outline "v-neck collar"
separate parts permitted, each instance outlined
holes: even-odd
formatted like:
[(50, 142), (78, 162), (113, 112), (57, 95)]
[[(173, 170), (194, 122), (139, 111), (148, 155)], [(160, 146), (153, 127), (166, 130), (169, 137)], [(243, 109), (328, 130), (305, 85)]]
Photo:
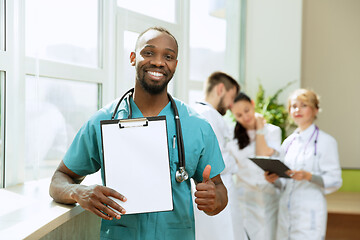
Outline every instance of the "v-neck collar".
[[(132, 110), (132, 116), (133, 118), (137, 118), (144, 117), (142, 113), (134, 101), (132, 97), (130, 97), (130, 103)], [(169, 101), (166, 106), (162, 109), (158, 115), (159, 116), (169, 114), (167, 113), (171, 112), (171, 101)]]
[(297, 132), (298, 136), (301, 140), (305, 140), (310, 138), (312, 134), (315, 130), (315, 124), (311, 124), (308, 128), (301, 132), (300, 133), (298, 129)]

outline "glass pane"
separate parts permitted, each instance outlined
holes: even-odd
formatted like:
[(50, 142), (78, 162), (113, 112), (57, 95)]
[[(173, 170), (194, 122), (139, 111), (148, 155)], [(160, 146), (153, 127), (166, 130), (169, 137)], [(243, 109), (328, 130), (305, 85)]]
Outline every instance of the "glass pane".
[(5, 4), (4, 0), (0, 0), (0, 50), (5, 50)]
[(98, 110), (98, 85), (94, 83), (87, 83), (40, 77), (26, 76), (26, 113), (25, 136), (26, 150), (25, 154), (26, 158), (25, 180), (30, 180), (47, 177), (51, 176), (70, 145), (75, 135), (80, 128), (88, 119), (93, 114)]
[(213, 1), (223, 2), (218, 0), (197, 0), (195, 1), (190, 1), (190, 56), (190, 80), (203, 81), (214, 71), (218, 70), (223, 71), (225, 70), (225, 59), (226, 37), (226, 20), (221, 17), (215, 17), (218, 9), (214, 8)]
[(135, 79), (135, 67), (133, 67), (130, 63), (130, 53), (134, 51), (135, 49), (135, 44), (139, 33), (128, 31), (124, 31), (124, 43), (123, 50), (124, 76), (124, 88), (123, 90), (125, 91), (133, 87), (134, 87)]
[(175, 8), (175, 4), (176, 4), (175, 0), (150, 0), (152, 1), (146, 0), (117, 0), (117, 3), (119, 7), (121, 7), (152, 17), (162, 20), (175, 23), (175, 14), (176, 16)]
[(0, 72), (0, 137), (1, 135), (0, 140), (0, 188), (3, 187), (4, 181), (4, 130), (3, 132), (4, 126), (4, 120), (3, 122), (4, 114), (4, 101), (3, 96), (4, 98), (4, 91), (3, 93), (4, 88), (5, 76), (4, 72)]
[(74, 64), (98, 67), (98, 0), (54, 0), (50, 1), (46, 0), (26, 0), (26, 42), (26, 55), (32, 57)]

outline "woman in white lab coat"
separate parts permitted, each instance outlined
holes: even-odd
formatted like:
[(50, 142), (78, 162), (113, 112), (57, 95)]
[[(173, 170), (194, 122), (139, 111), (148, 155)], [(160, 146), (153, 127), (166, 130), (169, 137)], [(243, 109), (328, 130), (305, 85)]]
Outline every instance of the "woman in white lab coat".
[(230, 150), (237, 162), (238, 168), (236, 175), (237, 206), (243, 217), (244, 226), (248, 236), (251, 240), (270, 240), (275, 239), (275, 235), (277, 219), (278, 200), (279, 196), (278, 190), (271, 184), (266, 181), (263, 176), (264, 171), (251, 161), (247, 157), (260, 156), (277, 156), (280, 151), (281, 141), (281, 130), (279, 127), (266, 123), (262, 115), (255, 112), (254, 102), (245, 94), (241, 92), (235, 99), (234, 103), (231, 110), (237, 122), (234, 131), (234, 141), (229, 146)]
[(312, 91), (304, 89), (299, 89), (289, 96), (289, 112), (291, 117), (298, 127), (293, 134), (288, 137), (282, 145), (282, 153), (284, 162), (291, 170), (288, 174), (292, 177), (288, 179), (280, 178), (275, 174), (265, 173), (265, 178), (270, 182), (274, 183), (282, 188), (278, 219), (277, 239), (299, 239), (316, 240), (325, 239), (327, 216), (327, 211), (325, 194), (333, 192), (340, 188), (342, 184), (341, 171), (339, 163), (337, 144), (336, 140), (332, 137), (319, 129), (314, 123), (314, 121), (319, 110), (319, 100), (317, 95)]

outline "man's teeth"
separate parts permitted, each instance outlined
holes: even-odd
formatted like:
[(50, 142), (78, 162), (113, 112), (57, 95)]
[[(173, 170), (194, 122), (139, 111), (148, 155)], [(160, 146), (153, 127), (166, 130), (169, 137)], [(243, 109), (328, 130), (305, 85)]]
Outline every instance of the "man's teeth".
[(156, 77), (160, 77), (164, 75), (163, 74), (158, 72), (151, 72), (149, 71), (148, 73)]

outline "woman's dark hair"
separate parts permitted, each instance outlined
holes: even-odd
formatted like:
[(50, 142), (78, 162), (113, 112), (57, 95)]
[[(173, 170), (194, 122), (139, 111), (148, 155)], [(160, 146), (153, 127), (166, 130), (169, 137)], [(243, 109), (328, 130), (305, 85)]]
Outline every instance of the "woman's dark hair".
[[(243, 126), (238, 122), (237, 121), (235, 126), (234, 133), (234, 138), (238, 140), (238, 144), (240, 149), (243, 149), (250, 144), (250, 139), (247, 133), (247, 131), (245, 127)], [(246, 101), (251, 103), (251, 100), (245, 93), (241, 92), (235, 97), (234, 103), (241, 101)]]

